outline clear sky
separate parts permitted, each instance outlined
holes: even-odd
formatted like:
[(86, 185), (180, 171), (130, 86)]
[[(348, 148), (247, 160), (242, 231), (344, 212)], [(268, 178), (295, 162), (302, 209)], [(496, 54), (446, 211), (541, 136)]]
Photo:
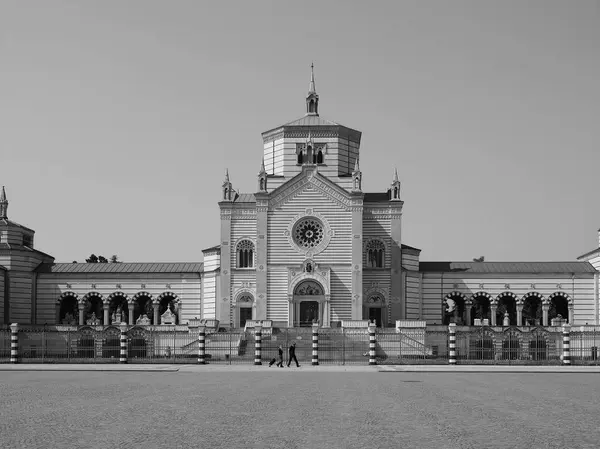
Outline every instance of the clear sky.
[(58, 1), (0, 0), (0, 185), (5, 185), (10, 203), (9, 218), (36, 230), (36, 247), (64, 262), (83, 261), (88, 254), (117, 255), (124, 261), (201, 261), (202, 249), (219, 243), (218, 200), (226, 166), (236, 190), (254, 193), (262, 152), (261, 132), (302, 116), (312, 60), (322, 117), (362, 131), (361, 164), (364, 191), (384, 191), (392, 181), (394, 167), (398, 167), (404, 200), (403, 243), (423, 249), (421, 260), (468, 260), (483, 255), (490, 261), (569, 260), (598, 247), (600, 142), (600, 1), (592, 1), (318, 1)]

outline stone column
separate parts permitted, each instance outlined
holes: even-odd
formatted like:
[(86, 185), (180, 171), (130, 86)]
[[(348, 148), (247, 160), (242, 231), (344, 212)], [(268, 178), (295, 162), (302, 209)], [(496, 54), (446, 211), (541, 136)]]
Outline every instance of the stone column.
[(127, 325), (123, 322), (121, 322), (120, 327), (120, 358), (119, 362), (122, 364), (126, 364), (128, 356), (127, 351)]
[(130, 326), (134, 325), (134, 307), (135, 305), (133, 300), (128, 302), (128, 323)]
[(205, 326), (200, 326), (199, 329), (198, 350), (198, 364), (205, 364), (205, 330)]
[(154, 325), (158, 325), (159, 323), (159, 303), (157, 302), (153, 302), (153, 323)]
[(523, 324), (522, 314), (523, 310), (523, 304), (516, 303), (516, 318), (517, 322), (516, 325), (518, 326), (522, 326)]
[(563, 365), (569, 365), (571, 364), (570, 353), (570, 326), (568, 325), (563, 325), (562, 329), (563, 339)]
[(548, 326), (549, 324), (549, 312), (550, 304), (546, 303), (543, 303), (542, 306), (542, 325), (544, 326)]
[(85, 324), (84, 321), (84, 313), (85, 305), (83, 302), (79, 302), (78, 304), (79, 318), (79, 325), (82, 326)]
[(375, 326), (369, 325), (368, 329), (369, 335), (369, 365), (375, 365), (377, 364), (376, 359), (376, 330)]
[(495, 304), (491, 304), (490, 307), (490, 325), (493, 326), (497, 326), (496, 321), (497, 305)]
[(294, 326), (295, 312), (295, 304), (293, 301), (293, 297), (292, 295), (288, 295), (288, 327), (292, 327)]
[(180, 300), (177, 304), (176, 323), (179, 325), (183, 324), (182, 323), (182, 301)]
[(472, 302), (470, 301), (466, 301), (465, 303), (466, 319), (466, 323), (464, 323), (468, 326), (471, 326), (471, 316)]
[(456, 323), (450, 323), (449, 326), (448, 342), (449, 346), (449, 365), (456, 365), (457, 362), (456, 357)]
[(255, 193), (256, 201), (256, 230), (257, 234), (256, 247), (256, 270), (255, 274), (256, 278), (256, 298), (253, 300), (256, 306), (255, 313), (255, 319), (260, 320), (267, 320), (267, 303), (268, 299), (267, 278), (268, 274), (267, 259), (268, 233), (268, 221), (267, 217), (268, 209), (268, 193), (265, 192)]
[(10, 364), (17, 364), (19, 361), (19, 349), (18, 330), (19, 326), (16, 322), (10, 325), (11, 333), (11, 343)]
[(255, 354), (254, 365), (262, 365), (261, 359), (262, 345), (262, 330), (261, 326), (256, 326), (254, 330), (255, 330)]
[[(352, 234), (351, 249), (352, 264), (351, 281), (352, 290), (351, 315), (351, 320), (360, 320), (364, 317), (362, 315), (363, 293), (363, 198), (364, 194), (360, 192), (352, 192), (351, 221), (351, 230)], [(394, 283), (392, 286), (392, 295), (394, 291)]]
[(103, 301), (103, 325), (106, 326), (110, 324), (110, 320), (109, 313), (110, 304), (109, 301)]
[(574, 305), (573, 303), (569, 303), (568, 306), (568, 323), (571, 325), (575, 324), (574, 323)]
[(390, 301), (391, 315), (392, 323), (399, 319), (405, 319), (405, 307), (406, 299), (404, 294), (405, 290), (406, 276), (402, 268), (402, 255), (401, 246), (402, 242), (401, 233), (401, 221), (402, 201), (391, 202), (390, 205), (391, 220), (390, 218), (391, 234), (390, 249), (391, 253), (390, 288)]
[(318, 334), (319, 328), (318, 324), (313, 324), (312, 331), (312, 360), (311, 365), (315, 366), (319, 365), (318, 358)]
[(324, 310), (322, 327), (325, 328), (329, 328), (331, 324), (330, 323), (330, 295), (325, 295), (325, 300), (323, 310)]
[(219, 277), (220, 281), (220, 290), (221, 297), (216, 297), (215, 308), (215, 318), (220, 321), (220, 326), (229, 327), (236, 325), (230, 322), (230, 315), (231, 299), (230, 295), (231, 289), (231, 260), (232, 252), (235, 252), (235, 247), (231, 246), (236, 244), (232, 239), (231, 230), (232, 208), (233, 206), (231, 202), (221, 202), (219, 205), (221, 209), (221, 232), (220, 273)]

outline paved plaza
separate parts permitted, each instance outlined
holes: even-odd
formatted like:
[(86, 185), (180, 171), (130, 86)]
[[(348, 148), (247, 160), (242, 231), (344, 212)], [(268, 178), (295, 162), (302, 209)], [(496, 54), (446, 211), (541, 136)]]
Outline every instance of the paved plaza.
[(344, 367), (324, 370), (265, 367), (230, 371), (225, 369), (152, 372), (76, 372), (0, 371), (0, 448), (132, 448), (244, 447), (267, 448), (349, 448), (353, 447), (388, 448), (596, 448), (599, 440), (600, 386), (597, 373), (560, 374), (552, 373), (417, 373), (360, 369), (344, 371)]

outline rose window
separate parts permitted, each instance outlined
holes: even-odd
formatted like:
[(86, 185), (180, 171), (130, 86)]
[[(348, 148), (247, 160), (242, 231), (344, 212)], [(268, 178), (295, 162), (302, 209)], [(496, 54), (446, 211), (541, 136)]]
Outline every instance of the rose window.
[(293, 231), (293, 235), (295, 243), (302, 248), (310, 249), (319, 245), (324, 240), (324, 229), (322, 224), (317, 218), (307, 218), (298, 222), (295, 226)]

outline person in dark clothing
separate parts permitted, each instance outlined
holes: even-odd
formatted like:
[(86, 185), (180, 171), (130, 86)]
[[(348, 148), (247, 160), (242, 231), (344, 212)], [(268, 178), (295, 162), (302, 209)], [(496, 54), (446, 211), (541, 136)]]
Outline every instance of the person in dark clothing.
[(287, 367), (289, 367), (292, 360), (294, 360), (298, 368), (300, 366), (297, 359), (295, 354), (296, 344), (294, 341), (291, 346), (289, 348), (289, 357), (287, 365)]
[[(279, 345), (278, 350), (278, 357), (279, 359), (276, 366), (281, 367), (283, 367), (283, 349), (281, 345)], [(276, 360), (275, 358), (272, 358), (269, 364), (269, 368), (270, 367), (274, 364), (275, 364)]]

